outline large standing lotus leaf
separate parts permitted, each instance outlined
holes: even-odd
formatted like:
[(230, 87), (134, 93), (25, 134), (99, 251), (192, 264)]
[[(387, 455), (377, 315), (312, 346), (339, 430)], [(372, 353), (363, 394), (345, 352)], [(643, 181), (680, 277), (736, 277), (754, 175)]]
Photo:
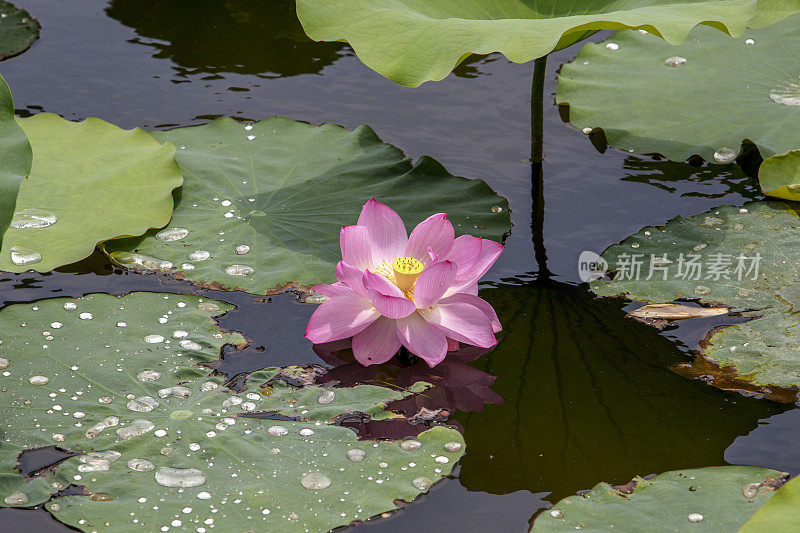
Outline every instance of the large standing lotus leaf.
[(32, 161), (32, 153), (30, 144), (26, 135), (16, 122), (14, 111), (13, 99), (9, 88), (4, 79), (0, 75), (0, 243), (11, 221), (19, 188), (23, 180), (29, 174)]
[(774, 531), (795, 531), (800, 530), (800, 514), (798, 510), (800, 506), (800, 482), (797, 477), (786, 484), (764, 505), (752, 516), (740, 531), (742, 533), (768, 533)]
[[(725, 387), (729, 377), (750, 389), (772, 394), (774, 386), (795, 390), (800, 386), (800, 345), (797, 341), (800, 328), (797, 318), (800, 302), (800, 223), (796, 204), (763, 201), (750, 203), (741, 208), (726, 206), (684, 219), (679, 217), (662, 227), (648, 227), (605, 251), (603, 256), (617, 273), (611, 281), (599, 280), (592, 282), (591, 288), (601, 296), (622, 295), (632, 299), (654, 303), (668, 302), (678, 299), (695, 299), (705, 304), (722, 305), (731, 308), (751, 321), (714, 330), (706, 340), (702, 355), (718, 368), (711, 370)], [(706, 374), (707, 368), (701, 364), (699, 374)], [(793, 393), (783, 401), (795, 398)]]
[(40, 25), (28, 12), (4, 0), (0, 0), (0, 60), (15, 56), (27, 50), (39, 36)]
[(735, 531), (775, 494), (775, 490), (781, 486), (788, 474), (766, 468), (742, 466), (725, 466), (667, 472), (650, 479), (636, 478), (629, 484), (621, 487), (613, 487), (606, 483), (600, 483), (583, 496), (572, 496), (560, 501), (550, 510), (543, 511), (534, 522), (532, 533), (581, 529), (593, 531), (607, 530), (669, 532), (690, 530), (707, 531)]
[[(570, 2), (559, 0), (501, 0), (490, 2), (483, 0), (463, 0), (451, 2), (424, 0), (297, 0), (298, 15), (308, 36), (316, 40), (349, 42), (360, 59), (370, 68), (400, 84), (414, 87), (428, 80), (442, 80), (467, 55), (501, 52), (511, 61), (521, 63), (546, 55), (558, 47), (574, 43), (596, 30), (641, 27), (660, 35), (670, 44), (681, 43), (697, 24), (706, 24), (735, 36), (740, 35), (756, 11), (756, 0), (684, 0), (672, 1), (650, 0), (581, 0)], [(798, 2), (758, 2), (770, 9), (769, 22), (800, 10)]]
[(33, 269), (43, 272), (80, 260), (90, 255), (98, 242), (114, 237), (143, 234), (149, 228), (163, 226), (169, 221), (173, 206), (172, 191), (181, 185), (182, 177), (173, 157), (174, 146), (160, 144), (140, 129), (124, 130), (96, 118), (90, 118), (78, 123), (67, 121), (53, 114), (43, 113), (17, 121), (29, 138), (33, 152), (33, 162), (29, 177), (20, 186), (11, 226), (6, 232), (0, 251), (0, 270), (18, 272)]
[(557, 103), (569, 105), (569, 120), (579, 128), (602, 128), (610, 146), (642, 153), (659, 153), (672, 160), (682, 161), (696, 154), (711, 162), (728, 163), (733, 161), (745, 140), (755, 143), (764, 158), (797, 148), (800, 128), (800, 69), (795, 59), (800, 50), (800, 35), (797, 31), (800, 14), (762, 30), (748, 30), (737, 40), (709, 28), (697, 27), (686, 42), (674, 47), (653, 35), (634, 31), (617, 31), (606, 42), (586, 44), (574, 61), (563, 66), (558, 80)]
[[(244, 340), (239, 334), (221, 331), (213, 319), (233, 306), (189, 295), (134, 293), (122, 298), (97, 293), (80, 299), (55, 299), (11, 306), (0, 312), (5, 328), (0, 349), (3, 370), (0, 403), (4, 422), (0, 430), (0, 505), (26, 507), (43, 503), (58, 520), (85, 531), (115, 531), (208, 528), (215, 524), (239, 531), (250, 530), (323, 531), (396, 508), (395, 500), (411, 500), (447, 473), (462, 454), (463, 440), (456, 430), (437, 426), (409, 443), (360, 441), (351, 430), (326, 423), (332, 416), (356, 410), (366, 412), (406, 394), (370, 385), (332, 391), (321, 387), (294, 388), (277, 386), (234, 393), (220, 387), (220, 379), (196, 364), (217, 359), (223, 344), (241, 344)], [(81, 453), (27, 482), (14, 467), (20, 451), (52, 446)], [(54, 494), (69, 484), (84, 485), (88, 494), (63, 496)], [(276, 368), (258, 373), (265, 378), (276, 375)]]
[(277, 116), (248, 126), (224, 117), (206, 125), (152, 133), (157, 139), (177, 145), (176, 159), (186, 179), (168, 227), (147, 233), (144, 237), (106, 242), (105, 249), (119, 264), (171, 270), (193, 282), (225, 289), (239, 288), (257, 294), (274, 293), (293, 285), (304, 287), (332, 281), (336, 263), (340, 260), (339, 234), (342, 226), (356, 223), (362, 205), (373, 196), (395, 209), (411, 227), (436, 212), (447, 212), (458, 233), (468, 233), (499, 241), (511, 227), (507, 201), (494, 193), (483, 181), (454, 177), (431, 158), (423, 157), (414, 165), (397, 149), (382, 142), (366, 125), (352, 131), (330, 124), (317, 127)]

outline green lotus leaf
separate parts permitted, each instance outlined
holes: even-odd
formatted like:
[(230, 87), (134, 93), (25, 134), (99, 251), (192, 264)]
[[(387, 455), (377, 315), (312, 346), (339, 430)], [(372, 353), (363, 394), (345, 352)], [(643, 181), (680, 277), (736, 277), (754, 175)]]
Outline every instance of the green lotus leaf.
[(0, 0), (0, 61), (20, 54), (28, 49), (39, 36), (40, 24), (28, 12), (7, 1)]
[(800, 504), (800, 483), (796, 477), (784, 485), (784, 486), (746, 522), (743, 528), (738, 531), (742, 533), (756, 533), (778, 531), (800, 530), (800, 515), (798, 511)]
[(532, 531), (537, 532), (586, 530), (591, 531), (604, 531), (608, 530), (669, 532), (689, 530), (716, 531), (735, 531), (775, 494), (775, 490), (782, 485), (788, 474), (771, 469), (743, 466), (725, 466), (667, 472), (649, 479), (635, 478), (627, 485), (616, 487), (601, 482), (583, 496), (572, 496), (558, 502), (552, 509), (543, 511), (535, 520)]
[(19, 188), (22, 182), (29, 174), (32, 161), (32, 153), (30, 144), (26, 135), (16, 122), (14, 111), (13, 99), (9, 88), (4, 79), (0, 75), (0, 244), (2, 244), (3, 235), (11, 222)]
[(451, 176), (438, 162), (424, 156), (414, 165), (397, 149), (381, 142), (370, 128), (362, 126), (352, 131), (330, 124), (317, 127), (277, 116), (248, 126), (225, 117), (210, 124), (152, 133), (157, 139), (177, 145), (176, 159), (186, 179), (168, 227), (147, 233), (144, 237), (108, 241), (103, 248), (121, 265), (169, 270), (199, 285), (263, 294), (279, 292), (290, 286), (306, 287), (333, 281), (336, 263), (341, 259), (339, 236), (342, 225), (356, 224), (362, 205), (372, 196), (396, 209), (410, 228), (436, 212), (446, 212), (459, 234), (468, 233), (499, 241), (511, 229), (507, 201), (495, 194), (484, 182)]
[(29, 177), (20, 186), (12, 222), (4, 237), (0, 251), (0, 270), (19, 272), (32, 269), (43, 272), (80, 260), (90, 255), (98, 242), (118, 236), (140, 235), (150, 228), (164, 226), (169, 220), (173, 206), (172, 191), (182, 183), (182, 176), (174, 160), (174, 146), (160, 144), (141, 129), (125, 130), (96, 118), (90, 118), (78, 123), (67, 121), (53, 114), (41, 113), (29, 118), (18, 119), (18, 123), (30, 141), (33, 152), (33, 161)]
[(763, 161), (758, 171), (759, 182), (762, 190), (767, 195), (794, 201), (800, 200), (800, 150), (793, 150), (784, 154), (780, 154), (770, 157)]
[(800, 50), (800, 35), (796, 30), (800, 14), (762, 30), (748, 30), (737, 40), (706, 27), (697, 27), (686, 42), (672, 47), (654, 35), (632, 31), (615, 32), (606, 42), (586, 44), (573, 62), (563, 65), (558, 82), (557, 103), (569, 105), (569, 120), (579, 128), (602, 128), (610, 146), (639, 153), (659, 153), (672, 160), (683, 161), (694, 155), (715, 163), (731, 163), (740, 152), (743, 141), (754, 144), (765, 158), (798, 148), (800, 132), (800, 72), (794, 58)]
[[(145, 531), (216, 526), (238, 531), (325, 531), (396, 508), (396, 500), (410, 501), (450, 471), (463, 452), (464, 441), (456, 430), (438, 426), (419, 435), (413, 443), (360, 441), (354, 431), (327, 423), (333, 417), (353, 410), (379, 412), (385, 403), (411, 394), (368, 385), (336, 390), (312, 385), (298, 389), (275, 383), (237, 393), (220, 386), (222, 379), (198, 364), (218, 359), (223, 345), (244, 343), (240, 334), (221, 330), (214, 320), (233, 306), (191, 295), (133, 293), (121, 298), (97, 293), (76, 300), (63, 298), (9, 306), (0, 311), (5, 328), (1, 346), (0, 407), (4, 422), (0, 432), (0, 506), (31, 507), (42, 503), (59, 521), (81, 530), (121, 532), (137, 528)], [(30, 455), (50, 446), (69, 453), (58, 455), (62, 462), (32, 470)], [(280, 369), (265, 369), (258, 376), (269, 379)], [(72, 483), (81, 489), (58, 493)]]
[[(522, 0), (435, 2), (428, 0), (297, 0), (298, 15), (307, 34), (314, 40), (348, 42), (362, 61), (373, 70), (402, 85), (417, 86), (426, 81), (443, 79), (468, 55), (501, 52), (511, 61), (521, 63), (546, 55), (555, 49), (577, 42), (593, 31), (641, 27), (661, 36), (670, 44), (681, 44), (695, 25), (705, 24), (735, 36), (740, 35), (756, 12), (756, 0), (683, 0), (669, 2), (658, 0), (614, 0), (565, 2), (557, 0), (536, 1)], [(759, 3), (759, 13), (764, 3), (764, 23), (800, 10), (800, 2), (763, 1)]]
[(800, 302), (800, 221), (796, 204), (763, 201), (746, 204), (742, 208), (727, 206), (687, 218), (675, 218), (662, 227), (648, 227), (605, 251), (602, 255), (616, 274), (611, 281), (598, 280), (591, 283), (592, 290), (600, 296), (622, 295), (628, 298), (653, 303), (663, 303), (681, 299), (693, 299), (707, 305), (726, 306), (749, 321), (716, 329), (709, 334), (702, 351), (704, 360), (696, 360), (696, 372), (686, 368), (687, 375), (704, 376), (718, 386), (753, 390), (782, 401), (794, 401), (800, 382), (800, 362), (797, 357), (800, 328), (796, 315)]

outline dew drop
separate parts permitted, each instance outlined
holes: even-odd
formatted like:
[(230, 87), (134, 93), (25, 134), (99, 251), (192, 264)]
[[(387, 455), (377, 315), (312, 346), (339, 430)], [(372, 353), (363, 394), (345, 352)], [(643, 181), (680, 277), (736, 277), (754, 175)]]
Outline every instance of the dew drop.
[(7, 505), (21, 505), (28, 504), (29, 500), (28, 496), (24, 493), (19, 491), (15, 491), (5, 498), (4, 501)]
[(331, 480), (325, 475), (318, 472), (312, 472), (304, 475), (301, 479), (301, 483), (304, 488), (311, 490), (320, 490), (328, 488), (331, 484)]
[(201, 385), (200, 389), (201, 391), (205, 391), (205, 392), (213, 390), (219, 387), (218, 386), (217, 384), (213, 382), (205, 382)]
[(247, 139), (252, 141), (253, 140), (255, 139), (255, 135), (251, 135), (253, 134), (247, 136)]
[(697, 513), (690, 513), (687, 518), (691, 522), (696, 523), (702, 521), (704, 517), (701, 514)]
[(10, 247), (10, 256), (13, 264), (21, 266), (38, 263), (42, 260), (42, 255), (40, 252), (24, 246), (18, 245)]
[(0, 357), (0, 369), (4, 369), (8, 367), (9, 365), (10, 364), (8, 359)]
[(180, 347), (189, 350), (201, 350), (202, 346), (198, 343), (194, 341), (188, 339), (184, 339), (179, 342)]
[(412, 483), (413, 486), (422, 491), (425, 491), (429, 489), (431, 485), (431, 481), (429, 478), (422, 476), (423, 477), (418, 477), (413, 480)]
[(435, 458), (435, 462), (441, 464), (445, 464), (449, 463), (449, 458), (445, 456), (438, 456)]
[(130, 410), (140, 412), (149, 412), (159, 405), (159, 402), (153, 398), (149, 396), (141, 396), (133, 400), (130, 400), (127, 404), (127, 408)]
[(191, 270), (195, 269), (195, 265), (191, 263), (182, 263), (180, 268), (183, 270)]
[(422, 443), (414, 439), (402, 440), (399, 445), (402, 450), (409, 451), (413, 451), (419, 449)]
[(606, 44), (605, 47), (609, 50), (615, 51), (619, 49), (619, 45), (616, 43), (610, 42)]
[[(85, 433), (86, 437), (91, 439), (96, 437), (106, 429), (110, 427), (117, 426), (119, 422), (119, 418), (115, 416), (110, 416), (103, 419), (96, 424), (90, 427)], [(103, 399), (101, 397), (101, 403), (109, 403), (111, 402), (102, 402)]]
[(188, 255), (188, 259), (191, 261), (204, 261), (210, 258), (211, 255), (210, 252), (203, 250), (198, 250)]
[(199, 492), (196, 497), (201, 500), (206, 500), (211, 499), (211, 495), (209, 492), (203, 491), (204, 492)]
[(89, 498), (93, 501), (113, 501), (114, 498), (110, 495), (105, 493), (95, 493)]
[(115, 462), (121, 455), (121, 453), (116, 451), (99, 451), (97, 452), (90, 452), (78, 457), (79, 461), (78, 470), (83, 473), (99, 471), (109, 471), (111, 463)]
[(308, 428), (304, 428), (300, 430), (299, 433), (302, 436), (309, 436), (314, 434), (314, 432), (312, 429)]
[(166, 398), (171, 396), (179, 398), (188, 398), (191, 394), (191, 389), (184, 386), (173, 386), (166, 388), (160, 389), (158, 392), (159, 397)]
[(154, 432), (154, 435), (159, 438), (164, 437), (167, 435), (167, 431), (163, 429), (159, 429)]
[(722, 147), (714, 153), (713, 158), (718, 163), (724, 164), (729, 163), (735, 160), (737, 155), (737, 152), (730, 148), (726, 147)]
[(705, 227), (713, 227), (725, 224), (725, 220), (717, 217), (705, 217), (703, 222), (701, 225)]
[(161, 373), (157, 371), (148, 369), (140, 372), (136, 376), (138, 381), (143, 382), (152, 382), (157, 380), (161, 377)]
[(236, 254), (239, 255), (244, 255), (250, 252), (250, 246), (245, 244), (236, 247)]
[(64, 307), (65, 310), (75, 310), (77, 307), (76, 303), (72, 302), (66, 302), (63, 307)]
[(155, 270), (170, 269), (174, 266), (172, 262), (144, 254), (136, 253), (123, 252), (112, 252), (111, 255), (115, 261), (122, 265), (138, 265), (145, 268)]
[(116, 323), (117, 328), (118, 327), (123, 327), (123, 328), (128, 326), (127, 322), (121, 321), (120, 321)]
[(324, 392), (318, 397), (317, 402), (322, 405), (327, 405), (333, 402), (335, 398), (335, 392), (330, 390)]
[(462, 447), (461, 443), (454, 441), (450, 441), (452, 442), (448, 442), (444, 445), (444, 449), (449, 452), (456, 452), (460, 451)]
[(792, 78), (777, 85), (771, 90), (769, 96), (774, 102), (785, 105), (796, 106), (800, 106), (800, 81), (796, 78)]
[(679, 67), (685, 65), (687, 61), (686, 58), (679, 56), (670, 56), (665, 61), (665, 65), (669, 67)]
[(163, 336), (158, 334), (151, 334), (153, 335), (149, 335), (144, 338), (145, 342), (153, 344), (157, 343), (161, 343), (165, 340)]
[(143, 434), (153, 430), (155, 426), (152, 422), (146, 420), (138, 419), (133, 421), (130, 425), (116, 430), (116, 434), (120, 437), (126, 440)]
[(14, 213), (9, 227), (17, 229), (35, 229), (44, 228), (52, 225), (57, 222), (57, 216), (50, 211), (42, 209), (32, 208), (27, 208)]
[(64, 442), (66, 438), (65, 435), (58, 433), (56, 433), (52, 435), (52, 437), (53, 441), (58, 442)]
[(274, 436), (284, 436), (288, 434), (288, 429), (286, 428), (287, 427), (275, 425), (277, 426), (272, 426), (268, 429), (268, 433)]
[(701, 242), (694, 246), (693, 247), (693, 251), (698, 252), (702, 251), (703, 250), (708, 247), (709, 244), (706, 242)]
[(699, 285), (694, 288), (694, 293), (699, 296), (702, 296), (707, 295), (711, 293), (711, 288), (701, 285)]
[(202, 302), (197, 305), (197, 308), (202, 311), (207, 312), (215, 312), (220, 310), (219, 306), (214, 303), (208, 302)]
[(170, 242), (178, 240), (183, 239), (190, 233), (186, 228), (174, 227), (176, 228), (168, 228), (158, 232), (155, 236), (157, 239), (163, 242)]
[(86, 312), (79, 314), (79, 318), (82, 320), (89, 320), (93, 319), (93, 317), (92, 313)]
[(50, 326), (54, 329), (60, 329), (63, 325), (62, 323), (58, 322), (52, 322)]
[(742, 492), (745, 498), (750, 499), (756, 497), (762, 485), (761, 483), (755, 482), (743, 486)]
[(176, 339), (182, 339), (188, 336), (188, 332), (183, 330), (177, 330), (173, 332), (172, 337)]
[(168, 487), (179, 487), (184, 488), (200, 486), (206, 483), (206, 477), (201, 470), (193, 468), (184, 468), (162, 467), (155, 472), (155, 479), (158, 484)]
[(553, 509), (550, 511), (550, 515), (554, 518), (559, 519), (563, 519), (565, 515), (563, 510), (557, 509)]
[(127, 462), (127, 466), (132, 470), (141, 472), (145, 472), (154, 470), (155, 468), (154, 464), (150, 461), (145, 459), (138, 458), (134, 458)]
[(40, 375), (36, 375), (29, 378), (29, 380), (30, 384), (38, 386), (44, 385), (48, 383), (49, 382), (49, 378), (45, 376)]
[(349, 449), (347, 452), (347, 458), (351, 461), (356, 462), (360, 462), (365, 458), (366, 452), (360, 449)]
[(254, 273), (254, 269), (245, 265), (241, 265), (235, 264), (227, 267), (225, 271), (228, 275), (239, 276), (249, 276)]

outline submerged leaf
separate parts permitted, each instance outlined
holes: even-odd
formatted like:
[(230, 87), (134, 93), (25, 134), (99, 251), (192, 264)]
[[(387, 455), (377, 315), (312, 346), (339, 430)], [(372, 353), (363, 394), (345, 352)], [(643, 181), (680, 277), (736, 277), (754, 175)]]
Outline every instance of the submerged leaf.
[(20, 187), (11, 226), (6, 232), (0, 251), (0, 270), (19, 272), (31, 269), (43, 272), (80, 260), (90, 255), (98, 242), (118, 236), (143, 234), (149, 228), (162, 226), (169, 221), (173, 205), (172, 192), (183, 180), (173, 157), (174, 149), (171, 145), (161, 145), (141, 129), (125, 130), (96, 118), (90, 118), (78, 123), (67, 121), (54, 114), (43, 113), (17, 121), (29, 138), (33, 152), (33, 162), (29, 177)]
[(339, 235), (343, 225), (355, 224), (364, 202), (373, 196), (396, 210), (411, 227), (434, 213), (446, 211), (458, 234), (469, 233), (500, 242), (511, 227), (507, 201), (497, 195), (482, 181), (451, 176), (439, 163), (425, 156), (414, 165), (397, 149), (382, 142), (366, 125), (351, 131), (330, 124), (315, 126), (278, 117), (246, 125), (229, 118), (217, 119), (210, 124), (152, 133), (157, 139), (177, 145), (176, 158), (186, 179), (168, 227), (139, 237), (105, 242), (105, 249), (116, 262), (126, 266), (168, 270), (201, 285), (224, 289), (239, 289), (258, 294), (276, 293), (292, 286), (304, 287), (334, 281), (335, 264), (341, 259)]
[(610, 528), (622, 531), (679, 531), (699, 529), (707, 531), (736, 531), (757, 510), (769, 500), (789, 474), (765, 468), (744, 466), (724, 466), (667, 472), (649, 479), (638, 477), (625, 486), (617, 487), (601, 482), (583, 496), (572, 496), (558, 502), (552, 509), (543, 511), (534, 522), (532, 532), (588, 530), (604, 531)]
[(27, 50), (39, 36), (40, 24), (28, 12), (4, 0), (0, 0), (0, 60), (15, 56)]
[(697, 27), (686, 42), (674, 47), (653, 35), (630, 31), (615, 32), (605, 43), (587, 43), (573, 61), (563, 66), (558, 80), (557, 103), (569, 105), (569, 120), (578, 128), (602, 128), (610, 146), (639, 153), (658, 153), (679, 162), (696, 154), (713, 163), (730, 163), (736, 159), (743, 141), (753, 142), (764, 158), (797, 148), (800, 134), (800, 73), (795, 57), (800, 50), (800, 35), (797, 31), (800, 14), (762, 30), (747, 30), (738, 40), (706, 27)]
[(750, 203), (741, 208), (725, 206), (687, 218), (675, 218), (664, 227), (647, 227), (602, 254), (616, 274), (611, 281), (599, 280), (591, 283), (592, 290), (602, 296), (620, 295), (645, 302), (670, 302), (677, 299), (694, 299), (713, 305), (724, 305), (735, 309), (749, 321), (712, 330), (701, 353), (715, 368), (710, 369), (704, 361), (696, 361), (697, 371), (683, 369), (689, 375), (701, 375), (718, 386), (740, 388), (763, 393), (782, 401), (793, 401), (800, 386), (800, 362), (798, 358), (800, 327), (796, 317), (800, 279), (800, 218), (794, 204), (762, 201)]
[[(4, 79), (0, 75), (0, 244), (2, 244), (3, 237), (11, 222), (19, 188), (23, 181), (28, 175), (31, 169), (32, 157), (31, 147), (26, 135), (16, 122), (12, 96), (9, 88)], [(3, 8), (0, 4), (0, 13)]]
[[(444, 79), (467, 55), (500, 52), (513, 62), (522, 63), (545, 55), (557, 48), (575, 43), (597, 30), (642, 27), (664, 38), (670, 44), (680, 44), (695, 25), (705, 24), (735, 36), (739, 36), (756, 11), (756, 0), (686, 1), (634, 1), (614, 0), (565, 2), (557, 0), (533, 2), (518, 0), (439, 2), (427, 0), (298, 0), (298, 15), (307, 34), (314, 40), (349, 42), (360, 59), (373, 70), (402, 85), (417, 86), (426, 81)], [(774, 10), (771, 20), (800, 10), (796, 2), (761, 1)]]
[[(454, 430), (439, 426), (419, 435), (411, 447), (395, 441), (363, 442), (349, 429), (329, 424), (330, 419), (353, 410), (387, 416), (382, 405), (408, 394), (370, 385), (334, 391), (316, 385), (298, 389), (277, 384), (236, 393), (221, 387), (221, 379), (197, 364), (217, 359), (224, 344), (240, 344), (244, 340), (239, 334), (220, 330), (213, 319), (233, 306), (191, 295), (133, 293), (121, 298), (98, 293), (79, 299), (54, 299), (9, 306), (0, 312), (5, 329), (0, 350), (3, 373), (0, 379), (0, 409), (4, 420), (0, 458), (0, 506), (31, 507), (42, 503), (61, 522), (85, 531), (122, 531), (216, 526), (234, 530), (325, 531), (396, 508), (398, 500), (410, 501), (450, 471), (463, 452), (463, 438)], [(81, 453), (34, 477), (30, 482), (15, 469), (18, 453), (54, 445)], [(71, 483), (87, 486), (87, 495), (56, 494)], [(268, 368), (250, 379), (268, 379), (279, 372)], [(448, 451), (450, 441), (459, 443), (457, 452)]]
[(629, 313), (628, 316), (633, 318), (646, 319), (680, 320), (684, 319), (709, 317), (727, 314), (730, 310), (725, 307), (702, 307), (692, 306), (675, 303), (665, 303), (663, 304), (647, 304)]

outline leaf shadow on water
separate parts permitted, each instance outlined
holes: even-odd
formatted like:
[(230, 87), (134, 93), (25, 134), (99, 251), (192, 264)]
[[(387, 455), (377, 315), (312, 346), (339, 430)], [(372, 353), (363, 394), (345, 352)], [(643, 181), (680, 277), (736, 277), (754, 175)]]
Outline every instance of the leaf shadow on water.
[(676, 345), (649, 326), (625, 317), (620, 300), (594, 298), (584, 287), (552, 282), (537, 283), (511, 278), (503, 284), (482, 290), (480, 295), (494, 306), (504, 327), (498, 348), (472, 364), (477, 368), (498, 377), (492, 388), (507, 400), (502, 406), (488, 405), (482, 413), (456, 413), (455, 418), (464, 426), (467, 446), (459, 481), (470, 490), (502, 495), (519, 490), (550, 491), (549, 500), (553, 502), (600, 482), (625, 483), (633, 477), (680, 468), (725, 464), (724, 451), (736, 438), (756, 428), (759, 420), (785, 411), (788, 407), (716, 390), (699, 381), (687, 381), (666, 368), (688, 357)]

